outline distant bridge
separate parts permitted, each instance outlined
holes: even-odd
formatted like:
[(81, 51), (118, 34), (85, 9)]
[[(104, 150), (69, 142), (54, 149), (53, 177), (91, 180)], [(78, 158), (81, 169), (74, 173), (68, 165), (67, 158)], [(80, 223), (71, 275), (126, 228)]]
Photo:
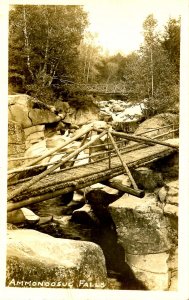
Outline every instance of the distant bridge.
[(102, 95), (115, 95), (125, 97), (127, 97), (128, 94), (126, 90), (125, 84), (121, 83), (108, 83), (106, 84), (74, 84), (75, 87), (78, 91), (86, 93)]

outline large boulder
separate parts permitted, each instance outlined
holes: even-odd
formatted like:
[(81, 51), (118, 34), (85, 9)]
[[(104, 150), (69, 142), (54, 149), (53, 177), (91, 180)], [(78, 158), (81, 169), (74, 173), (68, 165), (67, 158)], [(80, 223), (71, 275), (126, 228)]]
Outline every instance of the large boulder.
[(113, 104), (111, 108), (111, 111), (116, 112), (122, 112), (126, 109), (125, 108), (118, 104)]
[(43, 140), (44, 140), (45, 136), (44, 133), (45, 129), (45, 125), (36, 125), (34, 126), (28, 127), (24, 129), (25, 138), (25, 142), (26, 148), (27, 149), (34, 144), (39, 142)]
[(159, 194), (159, 200), (163, 203), (169, 204), (173, 205), (178, 206), (178, 200), (179, 184), (178, 180), (176, 180), (168, 183), (160, 189)]
[(7, 222), (13, 224), (19, 224), (26, 223), (34, 224), (39, 221), (40, 217), (38, 216), (29, 209), (24, 207), (17, 210), (12, 211), (7, 213)]
[(79, 107), (75, 106), (71, 103), (67, 104), (70, 106), (67, 106), (66, 116), (64, 118), (64, 122), (67, 123), (78, 125), (83, 125), (92, 121), (99, 120), (99, 109), (94, 103), (90, 102), (89, 105), (85, 106), (81, 106)]
[(6, 285), (9, 287), (33, 287), (66, 288), (96, 288), (101, 289), (106, 286), (107, 277), (105, 263), (105, 259), (102, 251), (100, 247), (92, 242), (78, 241), (55, 238), (45, 234), (33, 230), (23, 229), (21, 230), (8, 230), (7, 245), (7, 266)]
[(168, 183), (161, 188), (158, 193), (158, 198), (161, 203), (163, 208), (164, 214), (167, 218), (170, 223), (171, 223), (170, 226), (176, 230), (177, 230), (178, 214), (178, 202), (179, 196), (178, 198), (179, 188), (179, 184), (178, 180), (176, 180)]
[(90, 204), (84, 204), (84, 206), (80, 208), (73, 211), (72, 218), (75, 221), (79, 223), (89, 224), (93, 225), (94, 224), (99, 224), (99, 220), (94, 213), (93, 209), (92, 209)]
[(104, 111), (100, 111), (99, 118), (101, 121), (109, 122), (113, 121), (113, 119), (111, 115), (112, 114), (108, 114), (110, 113)]
[(118, 199), (120, 197), (121, 193), (121, 192), (116, 189), (112, 188), (102, 184), (98, 183), (91, 186), (90, 185), (90, 189), (86, 192), (86, 199), (90, 205), (92, 205), (93, 208), (98, 207), (106, 207), (111, 203)]
[(41, 124), (52, 123), (60, 121), (61, 117), (56, 115), (50, 108), (50, 107), (46, 105), (42, 102), (35, 99), (27, 95), (23, 94), (19, 94), (15, 95), (10, 95), (9, 98), (8, 112), (9, 114), (8, 116), (9, 120), (15, 121), (22, 125), (23, 128), (31, 127), (32, 126)]
[[(27, 157), (37, 157), (41, 156), (46, 155), (49, 151), (46, 146), (46, 141), (44, 140), (42, 140), (38, 142), (34, 144), (33, 144), (25, 151), (24, 156)], [(49, 161), (49, 157), (48, 157), (44, 158), (44, 159), (39, 162), (41, 163), (47, 163)], [(25, 161), (27, 162), (25, 163), (30, 162), (31, 162), (31, 159), (29, 159)]]
[(166, 224), (163, 215), (163, 210), (157, 206), (157, 202), (155, 196), (152, 194), (147, 194), (144, 198), (140, 199), (134, 196), (130, 195), (124, 194), (121, 198), (109, 205), (109, 209), (117, 229), (118, 236), (121, 243), (125, 249), (127, 253), (146, 255), (148, 254), (164, 252), (170, 250), (170, 244), (166, 228)]
[(153, 163), (152, 163), (151, 167), (155, 170), (162, 173), (163, 177), (167, 179), (171, 180), (174, 178), (178, 178), (179, 170), (179, 152), (175, 152), (177, 153), (173, 153), (167, 157), (162, 158), (158, 160)]
[(134, 170), (133, 170), (132, 174), (139, 188), (144, 189), (147, 191), (153, 192), (156, 187), (160, 187), (164, 185), (163, 180), (162, 174), (154, 171), (146, 167), (141, 167)]
[[(174, 128), (170, 125), (178, 126), (179, 120), (179, 116), (175, 114), (167, 113), (162, 113), (144, 121), (145, 122), (142, 122), (136, 130), (134, 134), (139, 136), (143, 134), (144, 132), (148, 131), (150, 132), (144, 133), (145, 137), (149, 137), (152, 138), (158, 135), (164, 134), (165, 133)], [(164, 139), (173, 138), (173, 133), (170, 133), (170, 134), (163, 137), (160, 139)], [(166, 126), (170, 126), (171, 127), (158, 129), (158, 128)], [(153, 131), (149, 131), (153, 129), (157, 129)]]
[(115, 224), (119, 242), (124, 249), (125, 253), (125, 260), (132, 270), (138, 280), (139, 280), (145, 285), (148, 290), (168, 290), (171, 283), (171, 279), (178, 265), (171, 266), (171, 262), (174, 255), (177, 244), (178, 230), (176, 225), (177, 221), (165, 211), (163, 206), (157, 199), (155, 194), (147, 194), (142, 200), (131, 195), (124, 194), (121, 198), (109, 205), (109, 210)]

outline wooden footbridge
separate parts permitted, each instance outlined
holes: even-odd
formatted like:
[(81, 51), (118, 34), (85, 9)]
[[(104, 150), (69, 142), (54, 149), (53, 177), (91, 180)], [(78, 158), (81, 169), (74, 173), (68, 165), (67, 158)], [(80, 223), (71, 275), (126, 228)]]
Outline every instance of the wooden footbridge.
[[(152, 139), (143, 135), (131, 135), (114, 131), (108, 128), (102, 129), (96, 128), (91, 125), (68, 140), (61, 145), (50, 151), (45, 155), (32, 159), (32, 161), (19, 168), (8, 171), (8, 199), (7, 210), (12, 211), (31, 204), (54, 198), (60, 195), (68, 193), (114, 177), (121, 174), (126, 173), (129, 177), (133, 188), (125, 186), (123, 191), (140, 197), (144, 197), (144, 191), (139, 190), (132, 176), (132, 169), (136, 168), (140, 166), (144, 166), (179, 150), (178, 142), (178, 138), (170, 139), (166, 141), (161, 141), (162, 136), (166, 136), (174, 135), (178, 129), (170, 130)], [(58, 152), (63, 155), (61, 160), (55, 162), (43, 164), (38, 163), (46, 157)], [(37, 175), (32, 177), (16, 180), (16, 176), (30, 170), (41, 170), (42, 167), (46, 169)], [(71, 150), (73, 142), (82, 138), (79, 148), (69, 151), (72, 153), (65, 153), (65, 147), (69, 145)], [(83, 151), (88, 152), (84, 159), (87, 159), (87, 163), (78, 165), (75, 163), (79, 161), (78, 155)], [(127, 143), (133, 141), (132, 146)], [(96, 131), (96, 135), (91, 135)], [(58, 167), (62, 169), (57, 171)], [(102, 138), (104, 141), (102, 144)]]
[(101, 84), (97, 83), (96, 84), (84, 83), (83, 84), (81, 83), (67, 84), (67, 86), (71, 85), (74, 86), (75, 90), (78, 92), (80, 92), (86, 94), (86, 93), (96, 95), (103, 95), (118, 96), (122, 97), (127, 98), (128, 94), (125, 84), (123, 83), (117, 82), (119, 83), (105, 83)]

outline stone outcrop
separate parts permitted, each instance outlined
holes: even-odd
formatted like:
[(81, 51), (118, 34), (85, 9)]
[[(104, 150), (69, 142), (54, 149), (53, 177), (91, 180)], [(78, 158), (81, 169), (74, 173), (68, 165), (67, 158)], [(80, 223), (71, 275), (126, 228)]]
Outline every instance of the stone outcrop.
[(40, 219), (40, 217), (38, 216), (29, 209), (24, 207), (17, 210), (12, 211), (7, 213), (7, 222), (13, 224), (19, 224), (26, 223), (33, 224), (37, 223)]
[(64, 123), (66, 123), (78, 125), (83, 125), (89, 122), (100, 119), (99, 118), (99, 109), (94, 103), (90, 102), (89, 105), (86, 106), (76, 107), (71, 103), (64, 102), (58, 101), (56, 105), (55, 105), (58, 112), (62, 114), (62, 118)]
[(51, 123), (57, 122), (61, 120), (61, 117), (56, 115), (50, 108), (50, 107), (39, 101), (34, 99), (31, 97), (27, 95), (22, 94), (18, 94), (16, 95), (10, 95), (9, 97), (8, 116), (9, 121), (13, 121), (17, 122), (22, 125), (23, 128), (25, 128), (37, 125)]
[(156, 187), (160, 187), (164, 185), (162, 174), (154, 171), (146, 167), (141, 167), (134, 170), (133, 170), (132, 174), (139, 188), (144, 189), (147, 191), (153, 192), (154, 191)]
[[(136, 135), (140, 135), (145, 132), (147, 131), (149, 131), (148, 133), (145, 133), (145, 136), (151, 138), (162, 134), (167, 132), (169, 130), (167, 129), (171, 130), (173, 129), (171, 126), (168, 128), (164, 128), (158, 129), (158, 128), (166, 126), (176, 124), (174, 125), (178, 125), (179, 119), (178, 115), (169, 113), (163, 113), (146, 120), (139, 125), (134, 134)], [(173, 138), (174, 134), (172, 133), (170, 133), (170, 134), (163, 137), (160, 139), (164, 139)], [(151, 131), (149, 130), (154, 129), (156, 129), (157, 127), (157, 130)]]
[(163, 203), (169, 204), (173, 205), (178, 206), (178, 198), (179, 184), (178, 180), (176, 180), (171, 182), (170, 182), (166, 185), (160, 189), (159, 194), (159, 200)]
[[(142, 282), (148, 290), (168, 290), (171, 283), (172, 274), (177, 271), (177, 265), (170, 267), (170, 263), (177, 247), (177, 237), (178, 239), (177, 224), (178, 220), (172, 211), (172, 215), (168, 214), (165, 209), (168, 204), (164, 207), (157, 199), (156, 195), (152, 193), (150, 194), (147, 193), (143, 199), (139, 199), (131, 195), (124, 194), (120, 199), (109, 205), (109, 210), (115, 224), (119, 242), (125, 251), (125, 260), (135, 274), (136, 278)], [(162, 197), (163, 192), (161, 192), (161, 198)]]
[(27, 149), (34, 144), (39, 142), (45, 139), (45, 133), (44, 135), (45, 129), (45, 125), (37, 125), (29, 127), (28, 127), (24, 129), (25, 138), (25, 142), (26, 148)]
[(157, 171), (158, 172), (162, 173), (163, 178), (166, 179), (172, 180), (176, 178), (178, 178), (179, 170), (179, 152), (175, 153), (174, 153), (167, 157), (160, 159), (152, 164), (153, 169)]
[(73, 220), (79, 223), (89, 224), (93, 225), (94, 224), (99, 224), (99, 220), (96, 216), (90, 204), (85, 204), (85, 205), (78, 209), (74, 210), (72, 216), (72, 220)]
[[(21, 125), (13, 121), (10, 121), (8, 124), (8, 155), (9, 159), (13, 158), (11, 159), (22, 157), (24, 156), (25, 148), (25, 144), (24, 133), (23, 129)], [(17, 167), (18, 167), (23, 164), (23, 160), (19, 160), (15, 161), (13, 160), (8, 162), (8, 168), (11, 169)]]
[(36, 287), (59, 288), (93, 288), (103, 289), (106, 285), (107, 277), (104, 257), (101, 248), (92, 242), (78, 241), (54, 238), (48, 235), (32, 230), (22, 229), (20, 230), (9, 230), (7, 240), (7, 266), (6, 285), (9, 287)]
[[(36, 143), (31, 145), (25, 152), (24, 156), (27, 157), (35, 157), (44, 155), (48, 153), (48, 150), (46, 146), (46, 141), (44, 140), (42, 140)], [(43, 163), (47, 163), (49, 161), (49, 157), (45, 158), (40, 162)], [(26, 162), (30, 162), (31, 160), (32, 159), (28, 159), (27, 161), (26, 159)]]

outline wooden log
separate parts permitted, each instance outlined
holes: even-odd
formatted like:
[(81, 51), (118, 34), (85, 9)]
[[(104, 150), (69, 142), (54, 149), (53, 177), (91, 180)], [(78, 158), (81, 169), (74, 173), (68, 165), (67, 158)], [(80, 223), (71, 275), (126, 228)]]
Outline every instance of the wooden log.
[[(122, 133), (114, 131), (111, 131), (111, 134), (115, 136), (120, 137), (133, 141), (138, 142), (142, 142), (146, 143), (150, 145), (160, 144), (161, 145), (167, 146), (173, 148), (177, 150), (179, 150), (179, 146), (170, 144), (170, 143), (165, 142), (150, 138), (144, 137), (140, 137), (136, 135), (131, 135), (126, 133)], [(103, 131), (99, 129), (95, 129), (96, 131), (101, 132)]]
[[(82, 141), (81, 142), (80, 147), (82, 147), (85, 143), (88, 137), (89, 133), (90, 132), (87, 132), (84, 137)], [(75, 165), (74, 164), (77, 159), (79, 153), (77, 154), (73, 157), (73, 162), (71, 163), (71, 167)]]
[(134, 189), (138, 190), (138, 188), (136, 182), (134, 180), (134, 178), (133, 178), (131, 173), (127, 165), (123, 160), (120, 153), (118, 148), (109, 130), (108, 134), (113, 146), (114, 147), (117, 154), (127, 174), (128, 175), (131, 182), (134, 188)]
[[(137, 150), (148, 147), (150, 145), (146, 144), (142, 144), (144, 143), (140, 144), (136, 145), (136, 144), (129, 146), (124, 147), (121, 149), (126, 149), (122, 152), (125, 153), (129, 153), (129, 152)], [(175, 132), (179, 130), (177, 128), (176, 130), (172, 130), (166, 133), (160, 134), (156, 136), (152, 137), (152, 139), (155, 139), (169, 134)]]
[[(46, 200), (54, 199), (58, 196), (69, 193), (73, 191), (82, 189), (86, 187), (99, 182), (99, 178), (99, 177), (95, 178), (90, 178), (83, 183), (79, 183), (74, 186), (70, 186), (57, 190), (56, 191), (47, 193), (39, 196), (35, 196), (27, 199), (28, 200), (22, 200), (18, 202), (15, 202), (11, 201), (7, 203), (7, 210), (8, 212), (33, 204), (42, 202)], [(113, 173), (112, 175), (110, 174), (103, 176), (100, 179), (101, 180), (103, 181), (118, 175), (122, 174), (122, 170), (119, 169), (118, 171)]]
[(135, 196), (141, 198), (143, 198), (145, 195), (145, 191), (143, 190), (137, 189), (133, 189), (125, 185), (120, 182), (113, 182), (110, 181), (106, 182), (107, 185), (116, 189), (124, 192)]
[(54, 165), (42, 173), (36, 176), (31, 180), (25, 183), (20, 187), (12, 192), (8, 195), (8, 201), (10, 200), (19, 194), (23, 192), (29, 188), (31, 186), (46, 176), (51, 173), (59, 167), (60, 167), (75, 156), (95, 142), (96, 140), (106, 134), (106, 130), (105, 130), (98, 136), (94, 139), (95, 140), (90, 141), (81, 147), (77, 149), (72, 153), (64, 158), (61, 162), (55, 165)]
[(171, 125), (166, 125), (161, 127), (153, 128), (150, 129), (143, 132), (139, 134), (136, 135), (139, 136), (142, 134), (142, 135), (150, 132), (157, 131), (161, 129), (169, 128), (170, 127), (174, 127), (174, 124), (169, 124)]

